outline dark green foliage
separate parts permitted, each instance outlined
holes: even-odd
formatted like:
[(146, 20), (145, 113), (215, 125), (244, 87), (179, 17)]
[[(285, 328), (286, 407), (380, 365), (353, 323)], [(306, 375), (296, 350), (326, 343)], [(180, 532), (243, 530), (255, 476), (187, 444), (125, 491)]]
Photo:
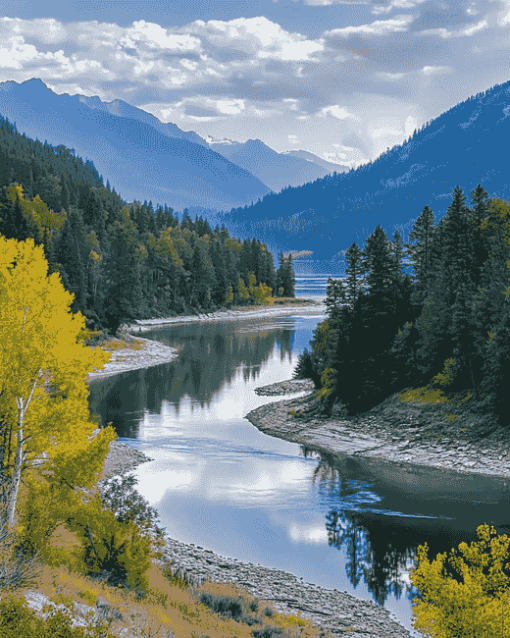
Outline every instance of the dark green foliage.
[(346, 278), (345, 301), (352, 309), (363, 292), (363, 283), (362, 276), (363, 272), (362, 263), (362, 253), (355, 241), (346, 252), (345, 256), (346, 262)]
[(279, 268), (277, 272), (277, 279), (276, 284), (277, 292), (276, 296), (291, 297), (295, 297), (295, 277), (292, 265), (292, 256), (290, 253), (286, 258), (283, 253), (280, 253), (279, 258)]
[(113, 512), (117, 520), (122, 523), (131, 521), (141, 529), (143, 533), (153, 538), (162, 538), (165, 529), (159, 527), (159, 516), (156, 511), (136, 489), (137, 479), (130, 475), (120, 475), (98, 483), (102, 504), (108, 509)]
[(22, 241), (31, 236), (29, 230), (28, 225), (23, 214), (19, 198), (13, 203), (8, 196), (4, 188), (0, 189), (0, 233), (8, 239), (14, 238)]
[[(510, 409), (507, 388), (510, 374), (510, 303), (507, 296), (510, 252), (510, 208), (507, 203), (493, 198), (488, 205), (486, 192), (479, 186), (472, 192), (473, 212), (467, 208), (462, 190), (456, 187), (446, 216), (434, 227), (432, 210), (425, 206), (409, 237), (415, 243), (404, 246), (414, 260), (414, 279), (403, 272), (405, 252), (399, 232), (390, 243), (380, 225), (367, 239), (361, 258), (355, 243), (346, 253), (346, 285), (344, 289), (330, 279), (327, 290), (328, 319), (315, 329), (311, 352), (306, 350), (299, 359), (295, 374), (301, 378), (320, 378), (319, 398), (322, 406), (331, 411), (340, 406), (352, 414), (370, 409), (394, 393), (411, 387), (436, 386), (451, 398), (470, 395), (481, 410), (490, 408), (500, 419), (507, 420)], [(361, 282), (358, 273), (362, 268), (366, 276)]]
[(426, 205), (417, 219), (409, 236), (411, 242), (417, 241), (416, 245), (409, 243), (405, 245), (409, 255), (414, 262), (413, 268), (416, 280), (414, 295), (417, 304), (421, 303), (428, 293), (430, 289), (430, 282), (433, 276), (432, 254), (434, 221), (433, 211)]
[(116, 222), (112, 227), (109, 238), (109, 249), (106, 259), (105, 269), (107, 282), (105, 300), (101, 320), (104, 326), (108, 328), (115, 335), (122, 323), (132, 321), (139, 317), (139, 311), (141, 295), (141, 287), (139, 267), (140, 263), (137, 251), (137, 239), (135, 229), (127, 219), (123, 224)]
[(306, 347), (303, 352), (298, 356), (298, 360), (293, 375), (293, 379), (309, 379), (313, 381), (315, 388), (320, 388), (320, 375), (317, 371), (316, 366), (313, 361), (313, 355)]
[(73, 208), (68, 214), (64, 223), (59, 240), (56, 252), (56, 257), (64, 286), (67, 290), (75, 295), (72, 308), (74, 312), (79, 311), (85, 314), (87, 306), (87, 285), (86, 272), (84, 266), (84, 237), (85, 233), (81, 214)]
[[(216, 310), (227, 304), (227, 296), (231, 287), (233, 296), (228, 304), (240, 302), (238, 286), (240, 273), (248, 288), (250, 274), (255, 275), (256, 285), (264, 283), (276, 294), (276, 274), (272, 255), (264, 244), (254, 238), (243, 242), (232, 238), (224, 225), (213, 232), (207, 221), (199, 216), (193, 223), (186, 208), (181, 224), (167, 205), (154, 207), (151, 201), (135, 201), (128, 206), (107, 180), (106, 186), (90, 160), (84, 161), (62, 145), (55, 147), (19, 135), (15, 126), (0, 116), (0, 233), (24, 241), (33, 231), (42, 234), (35, 239), (42, 242), (50, 273), (59, 272), (66, 290), (74, 294), (73, 311), (80, 311), (86, 316), (88, 329), (107, 329), (114, 335), (122, 324), (136, 319)], [(59, 212), (63, 207), (67, 217), (62, 227), (51, 216), (36, 218), (44, 227), (28, 227), (19, 202), (11, 202), (3, 186), (22, 185), (25, 202), (38, 195), (49, 208)], [(286, 296), (294, 296), (294, 277), (291, 258), (287, 258), (280, 273)], [(255, 296), (251, 295), (244, 303), (255, 303)]]

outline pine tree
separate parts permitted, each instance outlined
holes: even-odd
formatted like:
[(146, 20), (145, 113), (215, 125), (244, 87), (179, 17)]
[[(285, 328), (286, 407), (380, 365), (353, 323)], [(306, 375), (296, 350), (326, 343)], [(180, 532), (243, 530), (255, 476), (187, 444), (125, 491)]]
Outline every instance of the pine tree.
[(84, 267), (84, 237), (85, 231), (81, 214), (75, 209), (71, 209), (67, 216), (57, 245), (56, 254), (57, 261), (60, 266), (60, 272), (65, 289), (74, 294), (74, 300), (72, 306), (73, 312), (80, 311), (85, 314), (87, 307), (87, 280)]
[(189, 215), (188, 207), (183, 210), (183, 216), (181, 222), (181, 227), (182, 229), (186, 229), (191, 231), (194, 229), (194, 225)]
[(362, 296), (363, 290), (363, 283), (362, 276), (363, 270), (362, 257), (362, 253), (357, 244), (354, 242), (345, 253), (346, 265), (346, 287), (345, 291), (346, 301), (350, 308), (354, 310), (357, 300)]
[(14, 202), (9, 196), (5, 187), (0, 190), (0, 232), (6, 239), (17, 239), (22, 242), (30, 236), (29, 228), (23, 213), (18, 196)]
[(472, 229), (471, 247), (473, 259), (473, 272), (471, 276), (474, 283), (474, 287), (477, 288), (480, 282), (482, 268), (488, 256), (488, 250), (485, 244), (482, 229), (482, 224), (490, 216), (489, 209), (488, 194), (479, 183), (478, 185), (470, 194), (472, 203), (472, 207), (468, 216)]
[(122, 222), (116, 222), (111, 228), (108, 251), (105, 261), (106, 291), (101, 320), (103, 325), (107, 326), (112, 334), (116, 334), (122, 323), (134, 320), (139, 317), (139, 309), (142, 293), (140, 277), (140, 258), (139, 254), (136, 229), (129, 216), (129, 211), (127, 207), (120, 212)]
[(388, 238), (380, 225), (378, 225), (372, 234), (368, 237), (363, 250), (363, 255), (364, 259), (363, 268), (366, 275), (366, 282), (369, 295), (388, 298), (392, 287), (394, 268), (394, 260), (391, 254)]
[(416, 279), (413, 299), (417, 305), (421, 304), (428, 293), (433, 275), (432, 268), (432, 256), (434, 224), (434, 215), (432, 210), (426, 205), (417, 219), (409, 236), (410, 241), (417, 241), (416, 245), (408, 243), (405, 246), (411, 258), (414, 262), (413, 267)]

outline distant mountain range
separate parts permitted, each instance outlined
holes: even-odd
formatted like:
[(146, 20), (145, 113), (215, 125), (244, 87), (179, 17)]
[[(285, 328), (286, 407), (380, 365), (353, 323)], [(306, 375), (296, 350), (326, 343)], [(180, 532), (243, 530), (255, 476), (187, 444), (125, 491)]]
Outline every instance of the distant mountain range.
[(349, 170), (347, 166), (338, 165), (328, 162), (307, 151), (290, 151), (278, 153), (258, 139), (250, 139), (243, 143), (227, 139), (221, 140), (214, 140), (209, 138), (208, 143), (211, 148), (222, 155), (230, 161), (257, 177), (274, 191), (278, 192), (289, 186), (299, 186), (315, 180), (335, 171), (340, 173)]
[(11, 81), (0, 83), (0, 113), (16, 124), (19, 132), (57, 146), (61, 144), (74, 149), (77, 155), (93, 161), (97, 169), (127, 201), (148, 199), (181, 210), (185, 207), (202, 207), (210, 209), (227, 210), (235, 206), (245, 206), (271, 192), (259, 179), (213, 150), (195, 133), (181, 131), (175, 124), (164, 124), (151, 115), (120, 100), (105, 104), (99, 98), (53, 93), (41, 80), (33, 79), (20, 84)]
[(457, 184), (463, 189), (468, 206), (471, 201), (469, 194), (480, 183), (489, 195), (510, 199), (508, 148), (505, 140), (510, 139), (510, 81), (469, 98), (442, 114), (402, 144), (386, 152), (378, 159), (353, 171), (327, 176), (305, 185), (266, 195), (262, 200), (244, 209), (236, 208), (221, 217), (229, 230), (241, 237), (259, 237), (273, 251), (311, 251), (313, 260), (335, 258), (355, 241), (362, 247), (368, 235), (380, 224), (391, 239), (397, 227), (406, 240), (413, 223), (427, 204), (434, 211), (437, 222), (445, 213), (452, 200), (453, 189)]

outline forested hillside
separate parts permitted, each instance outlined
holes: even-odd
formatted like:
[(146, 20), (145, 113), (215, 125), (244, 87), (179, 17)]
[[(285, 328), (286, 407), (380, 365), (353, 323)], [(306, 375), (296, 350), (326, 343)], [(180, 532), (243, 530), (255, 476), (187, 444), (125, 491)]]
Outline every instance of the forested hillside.
[(230, 236), (225, 227), (212, 229), (201, 217), (193, 221), (186, 212), (181, 224), (167, 205), (154, 208), (151, 202), (126, 204), (107, 181), (106, 186), (91, 161), (84, 161), (63, 145), (54, 147), (19, 134), (15, 125), (0, 117), (0, 233), (7, 238), (22, 240), (30, 237), (43, 246), (51, 272), (59, 271), (66, 289), (74, 294), (73, 310), (83, 312), (90, 328), (107, 328), (115, 333), (121, 323), (137, 319), (213, 310), (233, 304), (263, 302), (272, 291), (275, 296), (294, 296), (292, 258), (280, 255), (279, 269), (275, 271), (272, 253), (257, 239), (241, 241)]
[[(425, 394), (436, 403), (455, 397), (479, 412), (489, 409), (507, 424), (510, 411), (508, 384), (510, 374), (510, 207), (507, 201), (489, 195), (479, 184), (471, 193), (471, 205), (467, 205), (463, 191), (457, 185), (445, 216), (437, 224), (431, 209), (426, 205), (414, 225), (408, 243), (404, 246), (398, 231), (390, 241), (380, 224), (368, 237), (362, 250), (354, 242), (346, 252), (347, 274), (345, 285), (339, 280), (329, 280), (327, 294), (328, 318), (315, 330), (311, 351), (305, 350), (297, 366), (297, 375), (314, 380), (322, 408), (329, 412), (354, 414), (366, 411), (397, 392), (412, 388), (417, 399)], [(414, 278), (404, 272), (403, 260), (406, 254), (414, 261)]]
[(313, 250), (313, 259), (331, 259), (347, 249), (355, 241), (361, 245), (378, 224), (390, 235), (398, 228), (404, 236), (427, 203), (439, 219), (445, 214), (453, 188), (457, 184), (467, 192), (479, 182), (491, 196), (509, 197), (506, 150), (501, 140), (508, 136), (510, 128), (510, 81), (465, 100), (417, 130), (401, 144), (389, 149), (375, 160), (348, 172), (329, 175), (299, 187), (289, 187), (276, 194), (268, 194), (251, 206), (233, 209), (222, 218), (229, 230), (240, 236), (255, 234), (272, 250), (274, 245), (285, 251)]

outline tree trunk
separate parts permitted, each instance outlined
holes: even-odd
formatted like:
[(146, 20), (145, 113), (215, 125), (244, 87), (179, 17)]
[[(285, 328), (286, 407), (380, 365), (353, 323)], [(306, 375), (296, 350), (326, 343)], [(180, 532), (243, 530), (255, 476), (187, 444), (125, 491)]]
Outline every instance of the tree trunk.
[(14, 524), (14, 520), (19, 489), (21, 479), (22, 467), (26, 458), (26, 454), (24, 451), (24, 425), (25, 415), (28, 409), (34, 393), (38, 380), (44, 372), (40, 369), (37, 374), (30, 392), (30, 395), (25, 403), (22, 397), (17, 397), (16, 401), (18, 408), (18, 427), (17, 436), (18, 442), (15, 456), (12, 480), (7, 511), (7, 517), (8, 525), (11, 529)]

